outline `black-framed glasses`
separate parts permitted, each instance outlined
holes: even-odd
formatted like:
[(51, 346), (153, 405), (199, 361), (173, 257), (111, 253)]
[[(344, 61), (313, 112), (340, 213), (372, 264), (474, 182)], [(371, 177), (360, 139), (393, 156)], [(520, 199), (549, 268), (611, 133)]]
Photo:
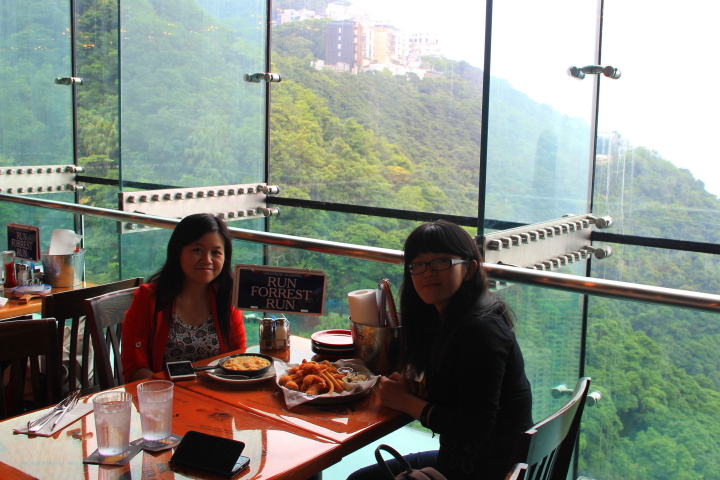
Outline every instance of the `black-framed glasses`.
[(411, 275), (415, 275), (424, 273), (429, 265), (432, 270), (437, 271), (447, 270), (454, 265), (468, 263), (468, 260), (445, 258), (439, 258), (428, 262), (415, 262), (408, 265), (408, 270)]

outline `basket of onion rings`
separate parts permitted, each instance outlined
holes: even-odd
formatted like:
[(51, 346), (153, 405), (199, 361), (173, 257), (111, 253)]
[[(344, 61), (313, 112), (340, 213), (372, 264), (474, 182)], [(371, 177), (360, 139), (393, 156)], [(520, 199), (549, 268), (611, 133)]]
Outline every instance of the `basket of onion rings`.
[(378, 376), (371, 373), (360, 360), (339, 360), (333, 363), (326, 360), (321, 362), (305, 361), (299, 364), (288, 364), (283, 368), (276, 368), (276, 380), (283, 392), (288, 408), (303, 403), (309, 402), (317, 404), (341, 403), (361, 398), (368, 394), (377, 380)]

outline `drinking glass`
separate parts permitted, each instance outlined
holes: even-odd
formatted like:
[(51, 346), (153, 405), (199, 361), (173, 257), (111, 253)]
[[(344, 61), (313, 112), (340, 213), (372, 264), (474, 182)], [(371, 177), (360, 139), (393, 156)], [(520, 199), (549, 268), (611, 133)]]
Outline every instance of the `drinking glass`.
[(137, 388), (142, 429), (143, 441), (146, 445), (156, 445), (171, 435), (173, 395), (174, 384), (169, 381), (160, 380), (156, 381), (149, 381), (139, 384)]
[(132, 397), (129, 393), (120, 391), (111, 391), (96, 395), (93, 399), (93, 405), (95, 420), (98, 450), (98, 454), (103, 460), (120, 461), (128, 455), (130, 436)]

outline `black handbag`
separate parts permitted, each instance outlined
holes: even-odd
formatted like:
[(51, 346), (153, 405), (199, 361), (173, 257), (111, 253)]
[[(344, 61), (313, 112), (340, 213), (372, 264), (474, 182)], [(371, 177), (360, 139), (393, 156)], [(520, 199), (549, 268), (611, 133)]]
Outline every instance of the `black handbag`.
[[(402, 456), (402, 455), (393, 448), (384, 444), (380, 444), (375, 451), (375, 456), (379, 467), (383, 473), (385, 479), (390, 480), (447, 480), (444, 476), (432, 467), (428, 467), (417, 470), (413, 470), (409, 464)], [(386, 464), (381, 454), (381, 450), (388, 452), (397, 460), (404, 471), (397, 476), (394, 475)]]

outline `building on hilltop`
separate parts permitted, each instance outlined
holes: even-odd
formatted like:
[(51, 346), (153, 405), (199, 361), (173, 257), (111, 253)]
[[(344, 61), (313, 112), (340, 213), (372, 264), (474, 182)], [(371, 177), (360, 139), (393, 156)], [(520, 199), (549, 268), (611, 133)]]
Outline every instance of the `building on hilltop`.
[(286, 9), (281, 10), (277, 10), (275, 13), (274, 24), (281, 24), (289, 22), (300, 21), (316, 18), (316, 12), (311, 10), (301, 9), (303, 10)]
[(374, 48), (374, 32), (366, 22), (341, 20), (329, 22), (327, 29), (326, 52), (325, 65), (336, 65), (336, 70), (357, 73), (367, 68), (373, 62)]

